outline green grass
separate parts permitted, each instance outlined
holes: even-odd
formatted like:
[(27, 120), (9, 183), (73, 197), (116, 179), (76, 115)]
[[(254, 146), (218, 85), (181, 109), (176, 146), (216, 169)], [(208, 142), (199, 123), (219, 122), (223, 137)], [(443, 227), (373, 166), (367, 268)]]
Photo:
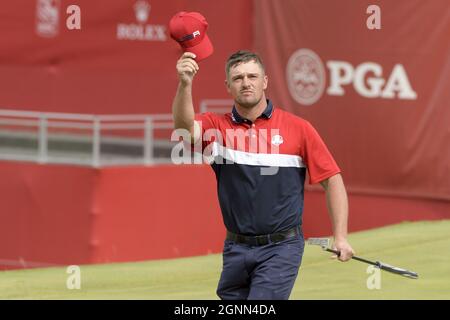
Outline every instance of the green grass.
[[(366, 272), (368, 265), (355, 261), (344, 263), (331, 259), (329, 254), (314, 246), (306, 246), (301, 269), (290, 299), (450, 299), (450, 219), (445, 221), (405, 223), (351, 234), (349, 238), (353, 247), (361, 257), (374, 260), (378, 260), (420, 273), (417, 281), (381, 271), (381, 289), (367, 290), (366, 282), (369, 276)], [(221, 269), (222, 257), (218, 254), (198, 257), (144, 262), (81, 266), (81, 290), (70, 290), (66, 288), (67, 273), (65, 268), (48, 268), (0, 272), (0, 299), (217, 299), (215, 292)]]

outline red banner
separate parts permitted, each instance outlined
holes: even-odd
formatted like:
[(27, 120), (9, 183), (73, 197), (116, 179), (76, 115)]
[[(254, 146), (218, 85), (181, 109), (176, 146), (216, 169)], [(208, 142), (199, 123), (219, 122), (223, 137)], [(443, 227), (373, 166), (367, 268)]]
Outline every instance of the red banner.
[[(280, 1), (262, 0), (255, 2), (255, 46), (264, 58), (269, 78), (268, 96), (278, 105), (309, 120), (318, 129), (342, 168), (345, 180), (351, 191), (357, 192), (450, 200), (450, 89), (450, 6), (447, 0), (423, 1), (419, 0), (379, 1), (320, 1), (294, 0)], [(382, 29), (369, 29), (366, 22), (371, 15), (366, 9), (373, 4), (379, 5)]]
[(227, 94), (224, 84), (224, 65), (228, 55), (241, 48), (252, 48), (252, 1), (232, 0), (221, 2), (190, 0), (165, 1), (159, 0), (77, 0), (76, 4), (80, 7), (81, 30), (67, 28), (68, 9), (75, 1), (63, 0), (19, 0), (2, 3), (0, 26), (0, 108), (95, 114), (154, 113), (170, 113), (172, 101), (177, 85), (176, 62), (182, 52), (179, 46), (169, 35), (168, 24), (172, 16), (179, 11), (197, 11), (203, 14), (209, 23), (208, 34), (214, 46), (214, 55), (200, 63), (201, 71), (196, 78), (194, 97), (197, 105), (201, 99), (224, 98)]

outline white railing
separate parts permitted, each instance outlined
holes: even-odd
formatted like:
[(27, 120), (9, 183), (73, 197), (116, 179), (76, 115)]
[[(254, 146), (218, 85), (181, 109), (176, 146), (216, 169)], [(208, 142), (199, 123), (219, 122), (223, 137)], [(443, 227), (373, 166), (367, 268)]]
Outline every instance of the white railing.
[[(67, 163), (93, 166), (98, 167), (107, 165), (136, 164), (150, 165), (156, 163), (170, 163), (170, 156), (154, 156), (155, 147), (170, 149), (173, 144), (170, 140), (170, 134), (173, 127), (172, 114), (146, 115), (94, 115), (36, 112), (0, 109), (0, 159), (9, 160), (27, 160), (42, 163)], [(130, 156), (127, 152), (114, 152), (114, 145), (116, 150), (124, 147), (142, 149), (142, 154)], [(155, 138), (155, 132), (167, 130), (165, 138)], [(59, 142), (59, 151), (50, 149), (50, 143)], [(102, 152), (102, 145), (109, 145), (110, 152)], [(78, 150), (70, 149), (70, 144), (78, 144)]]
[[(4, 109), (0, 109), (0, 160), (32, 161), (43, 164), (48, 163), (58, 163), (84, 165), (96, 167), (115, 165), (149, 165), (163, 163), (171, 163), (170, 155), (172, 147), (178, 142), (169, 141), (173, 126), (172, 114), (136, 115), (98, 115), (24, 111)], [(231, 110), (232, 100), (218, 100), (208, 99), (200, 102), (200, 112), (208, 112), (225, 113)]]

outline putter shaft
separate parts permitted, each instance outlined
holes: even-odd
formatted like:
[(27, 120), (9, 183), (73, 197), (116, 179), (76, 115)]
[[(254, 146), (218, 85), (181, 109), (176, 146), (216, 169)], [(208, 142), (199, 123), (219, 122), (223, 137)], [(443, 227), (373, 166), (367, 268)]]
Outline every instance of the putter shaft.
[[(352, 256), (352, 259), (372, 265), (376, 266), (377, 267), (382, 270), (400, 275), (410, 278), (414, 279), (418, 279), (418, 273), (414, 272), (404, 269), (388, 265), (378, 261), (375, 262), (355, 256)], [(328, 248), (323, 247), (324, 250), (335, 254), (340, 257), (340, 253), (339, 251)]]
[[(357, 256), (352, 256), (352, 259), (356, 260), (369, 264), (376, 266), (378, 266), (380, 265), (376, 262), (375, 262), (361, 258)], [(340, 256), (340, 252), (339, 251), (328, 248), (323, 249), (329, 252), (334, 253), (338, 256)]]

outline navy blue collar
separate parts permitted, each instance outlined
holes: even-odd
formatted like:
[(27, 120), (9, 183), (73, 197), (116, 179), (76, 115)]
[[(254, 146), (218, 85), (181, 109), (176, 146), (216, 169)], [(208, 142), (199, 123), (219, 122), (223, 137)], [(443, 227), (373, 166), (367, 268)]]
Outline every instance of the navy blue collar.
[[(238, 123), (251, 123), (251, 121), (240, 116), (235, 106), (233, 106), (231, 117), (232, 115), (232, 118), (233, 122)], [(270, 119), (272, 115), (273, 111), (273, 107), (272, 102), (268, 99), (266, 99), (267, 103), (267, 107), (266, 108), (263, 112), (258, 118), (263, 118)]]

